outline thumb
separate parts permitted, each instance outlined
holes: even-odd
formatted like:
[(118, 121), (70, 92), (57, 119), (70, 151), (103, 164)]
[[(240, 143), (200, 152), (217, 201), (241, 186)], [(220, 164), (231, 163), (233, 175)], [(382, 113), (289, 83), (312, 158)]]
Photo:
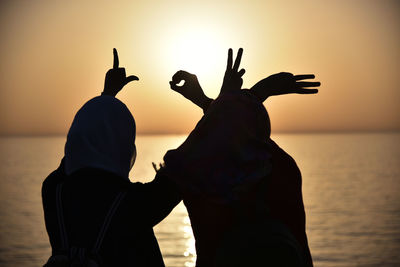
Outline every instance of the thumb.
[(139, 80), (139, 78), (137, 76), (133, 75), (126, 77), (125, 81), (125, 85), (129, 83), (130, 82)]

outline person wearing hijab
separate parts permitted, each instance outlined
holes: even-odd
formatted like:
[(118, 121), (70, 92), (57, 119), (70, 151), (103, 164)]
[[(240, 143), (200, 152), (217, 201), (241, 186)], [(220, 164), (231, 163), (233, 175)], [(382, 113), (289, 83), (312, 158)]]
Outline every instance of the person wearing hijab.
[[(301, 189), (301, 174), (295, 161), (270, 138), (270, 123), (268, 114), (262, 103), (270, 96), (291, 93), (310, 94), (319, 91), (308, 87), (320, 86), (320, 82), (305, 82), (301, 80), (314, 78), (314, 75), (293, 75), (289, 73), (281, 73), (273, 75), (259, 82), (249, 90), (245, 89), (241, 90), (243, 70), (238, 70), (243, 49), (239, 49), (235, 63), (232, 68), (232, 49), (228, 53), (228, 63), (220, 95), (214, 101), (206, 96), (194, 75), (184, 71), (179, 71), (174, 75), (170, 84), (172, 89), (178, 92), (204, 110), (205, 114), (183, 144), (175, 150), (168, 151), (164, 158), (167, 169), (165, 174), (175, 182), (182, 193), (184, 203), (188, 211), (196, 241), (197, 267), (214, 266), (313, 266), (305, 229), (305, 214)], [(181, 86), (176, 85), (182, 81), (186, 82)]]
[(45, 222), (52, 250), (52, 255), (45, 266), (164, 266), (161, 253), (152, 228), (166, 217), (180, 201), (181, 197), (175, 185), (159, 170), (151, 183), (131, 183), (128, 176), (134, 163), (136, 155), (135, 139), (136, 131), (135, 121), (127, 106), (114, 97), (128, 82), (139, 79), (135, 76), (126, 77), (125, 69), (119, 68), (117, 52), (114, 48), (114, 67), (106, 75), (104, 92), (83, 105), (76, 115), (69, 130), (65, 147), (65, 155), (59, 167), (44, 180), (42, 187), (42, 196)]

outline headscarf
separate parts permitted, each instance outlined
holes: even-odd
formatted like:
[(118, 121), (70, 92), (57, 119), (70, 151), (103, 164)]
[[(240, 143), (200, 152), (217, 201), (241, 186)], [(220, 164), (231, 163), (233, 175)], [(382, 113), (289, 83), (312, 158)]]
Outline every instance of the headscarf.
[(98, 96), (85, 103), (75, 116), (68, 133), (65, 148), (65, 166), (66, 174), (68, 175), (84, 167), (91, 167), (105, 170), (116, 174), (124, 178), (128, 179), (128, 174), (130, 170), (131, 160), (136, 153), (135, 146), (135, 135), (136, 130), (134, 118), (125, 104), (111, 96)]
[(168, 151), (164, 158), (166, 166), (165, 172), (180, 188), (183, 194), (204, 197), (211, 201), (222, 203), (230, 203), (237, 200), (243, 192), (269, 174), (271, 168), (270, 157), (267, 140), (270, 134), (270, 127), (268, 113), (260, 101), (247, 90), (222, 94), (211, 104), (206, 113), (182, 145), (176, 149)]

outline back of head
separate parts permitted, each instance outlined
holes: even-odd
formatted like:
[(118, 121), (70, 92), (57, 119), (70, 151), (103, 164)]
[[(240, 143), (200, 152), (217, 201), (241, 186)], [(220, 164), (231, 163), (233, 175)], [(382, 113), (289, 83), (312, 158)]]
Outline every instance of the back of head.
[(134, 118), (126, 106), (122, 102), (115, 98), (110, 96), (98, 96), (86, 102), (77, 113), (69, 130), (65, 147), (65, 170), (68, 175), (80, 169), (87, 167), (102, 169), (116, 174), (128, 179), (128, 174), (130, 170), (131, 160), (135, 152), (135, 133), (136, 131)]
[(175, 150), (171, 150), (165, 155), (164, 160), (167, 167), (164, 173), (177, 183), (183, 193), (205, 197), (210, 201), (222, 203), (230, 203), (237, 200), (247, 193), (247, 190), (269, 174), (271, 168), (268, 142), (270, 131), (269, 119), (267, 111), (260, 101), (246, 91), (242, 91), (222, 94), (212, 103), (203, 118), (181, 146)]

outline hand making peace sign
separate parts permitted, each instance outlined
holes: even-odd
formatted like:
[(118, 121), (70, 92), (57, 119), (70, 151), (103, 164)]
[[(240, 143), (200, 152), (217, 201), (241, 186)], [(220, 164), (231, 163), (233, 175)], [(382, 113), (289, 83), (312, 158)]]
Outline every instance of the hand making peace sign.
[(233, 59), (232, 52), (233, 54), (231, 47), (228, 51), (228, 55), (227, 66), (221, 89), (220, 94), (228, 92), (236, 91), (240, 90), (243, 83), (242, 77), (245, 73), (245, 69), (240, 69), (242, 70), (238, 71), (241, 60), (242, 54), (243, 54), (243, 50), (241, 47), (238, 51), (233, 68), (232, 65)]

